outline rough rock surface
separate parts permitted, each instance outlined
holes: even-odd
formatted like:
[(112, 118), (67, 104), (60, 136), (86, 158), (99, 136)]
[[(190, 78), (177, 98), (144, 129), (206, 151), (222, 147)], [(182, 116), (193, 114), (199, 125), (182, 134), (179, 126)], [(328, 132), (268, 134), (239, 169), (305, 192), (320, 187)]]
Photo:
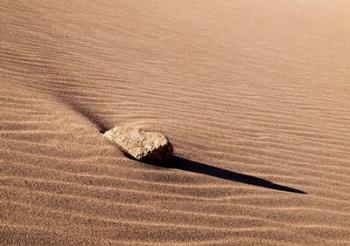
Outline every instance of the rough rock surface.
[(143, 161), (165, 161), (171, 158), (173, 154), (173, 147), (167, 138), (167, 137), (160, 133), (156, 132), (152, 132), (139, 128), (127, 126), (121, 127), (117, 126), (105, 132), (103, 135), (108, 141), (113, 143), (117, 145), (122, 151), (128, 154), (138, 160)]

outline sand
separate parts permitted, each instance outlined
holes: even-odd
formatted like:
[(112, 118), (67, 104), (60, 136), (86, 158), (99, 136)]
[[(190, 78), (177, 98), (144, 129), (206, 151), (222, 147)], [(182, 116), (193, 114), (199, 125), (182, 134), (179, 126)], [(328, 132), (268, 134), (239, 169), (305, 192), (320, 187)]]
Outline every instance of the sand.
[[(0, 8), (0, 245), (155, 245), (350, 245), (350, 1), (344, 0), (276, 1), (272, 0), (222, 1), (128, 1), (106, 0), (21, 1), (1, 0)], [(125, 124), (160, 131), (167, 135), (174, 145), (176, 157), (170, 168), (141, 163), (126, 157), (117, 149), (103, 140), (101, 132), (120, 124)]]

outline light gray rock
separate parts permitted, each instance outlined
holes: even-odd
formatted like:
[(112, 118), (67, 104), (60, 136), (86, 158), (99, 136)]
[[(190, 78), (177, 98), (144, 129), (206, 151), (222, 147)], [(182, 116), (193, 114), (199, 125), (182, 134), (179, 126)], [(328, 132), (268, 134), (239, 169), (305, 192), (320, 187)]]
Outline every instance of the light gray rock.
[(165, 135), (157, 132), (152, 132), (139, 128), (127, 126), (119, 127), (117, 126), (105, 132), (103, 136), (110, 142), (117, 145), (122, 151), (128, 154), (138, 160), (143, 161), (153, 161), (160, 162), (165, 161), (171, 158), (173, 154), (173, 147)]

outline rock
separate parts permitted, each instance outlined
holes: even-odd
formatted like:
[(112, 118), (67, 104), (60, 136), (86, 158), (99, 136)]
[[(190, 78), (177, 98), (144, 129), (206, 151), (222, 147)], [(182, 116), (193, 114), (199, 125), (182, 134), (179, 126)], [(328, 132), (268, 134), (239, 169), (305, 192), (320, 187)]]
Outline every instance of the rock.
[(127, 126), (121, 127), (117, 126), (105, 132), (103, 136), (110, 142), (117, 145), (122, 151), (138, 160), (143, 161), (151, 161), (160, 162), (165, 161), (171, 158), (173, 154), (173, 147), (167, 138), (167, 137), (160, 133), (156, 132), (152, 132), (139, 128)]

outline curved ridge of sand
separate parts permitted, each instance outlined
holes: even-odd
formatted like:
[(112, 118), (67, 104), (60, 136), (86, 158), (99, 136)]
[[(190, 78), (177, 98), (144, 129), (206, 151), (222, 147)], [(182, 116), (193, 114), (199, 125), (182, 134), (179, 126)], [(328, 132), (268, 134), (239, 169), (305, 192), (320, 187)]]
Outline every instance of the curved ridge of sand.
[[(75, 1), (5, 1), (0, 4), (0, 244), (31, 245), (118, 245), (122, 244), (233, 245), (345, 245), (350, 243), (350, 50), (348, 29), (350, 5), (347, 1), (257, 1)], [(168, 135), (174, 143), (177, 157), (172, 169), (143, 164), (126, 158), (117, 150), (103, 141), (99, 132), (124, 123), (160, 130)]]

